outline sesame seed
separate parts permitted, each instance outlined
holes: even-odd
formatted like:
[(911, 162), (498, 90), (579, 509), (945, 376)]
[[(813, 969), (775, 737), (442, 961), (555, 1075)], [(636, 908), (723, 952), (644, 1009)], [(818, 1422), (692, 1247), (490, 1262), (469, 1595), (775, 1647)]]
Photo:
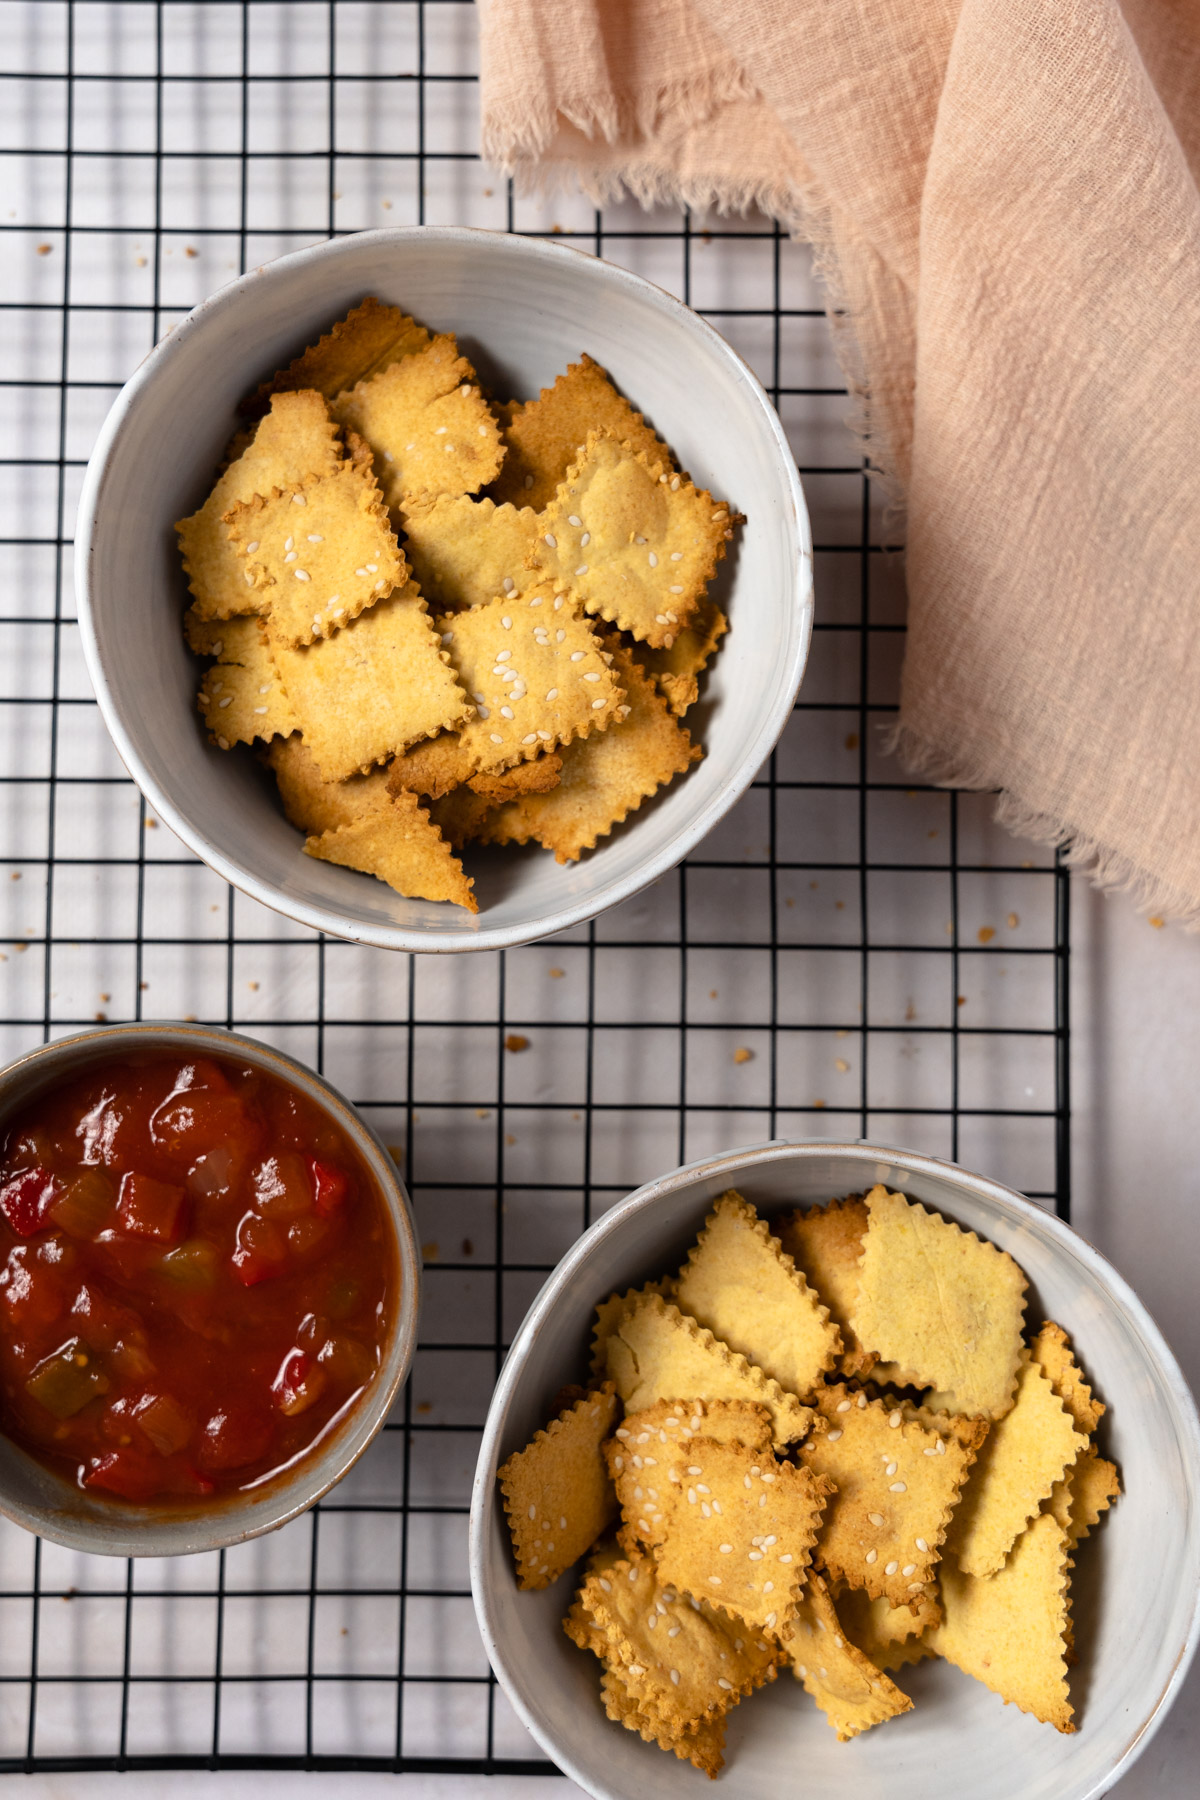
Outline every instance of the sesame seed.
[(906, 1484), (901, 1481), (897, 1481), (890, 1484), (889, 1491), (898, 1493), (902, 1493), (906, 1491)]
[(368, 570), (364, 567), (358, 567), (355, 571), (356, 577), (365, 578), (368, 572)]
[(300, 493), (294, 493), (292, 497), (293, 504), (306, 505), (306, 497)]
[(536, 1505), (530, 1505), (528, 1512), (528, 1516), (531, 1521), (536, 1519)]
[(544, 538), (545, 543), (552, 549), (557, 548), (557, 544), (556, 539), (553, 534), (547, 533)]
[(319, 543), (323, 541), (323, 535), (319, 534), (307, 534), (307, 541), (311, 543)]
[(753, 1562), (763, 1560), (763, 1553), (759, 1550), (753, 1550), (748, 1553), (748, 1559)]
[(229, 741), (223, 737), (218, 736), (217, 741), (220, 748), (225, 751), (229, 750), (230, 746)]
[(885, 1471), (885, 1475), (892, 1476), (896, 1474), (898, 1466), (895, 1461), (888, 1461)]
[(721, 1585), (721, 1578), (711, 1574), (708, 1578), (709, 1584), (716, 1586)]
[(866, 1555), (865, 1560), (867, 1564), (872, 1565), (877, 1561), (877, 1552), (873, 1547)]
[(838, 1413), (848, 1412), (852, 1407), (852, 1402), (848, 1399), (844, 1399), (839, 1402), (836, 1409)]
[(233, 696), (231, 695), (227, 695), (218, 702), (219, 708), (224, 708), (232, 704)]
[(725, 509), (722, 508), (712, 513), (712, 519), (714, 522), (724, 519), (726, 515)]
[(453, 631), (449, 631), (442, 634), (441, 639), (443, 645), (447, 645), (451, 643), (453, 639)]
[(512, 628), (512, 621), (511, 616), (504, 615), (502, 618), (501, 622), (504, 629), (509, 630)]
[(857, 1400), (857, 1405), (860, 1410), (866, 1408), (867, 1404), (867, 1399), (865, 1393), (859, 1393)]
[(683, 586), (678, 584), (674, 584), (669, 587), (669, 591), (674, 594), (678, 594), (683, 592)]
[(591, 533), (584, 532), (580, 540), (580, 548), (585, 548), (589, 545)]
[(770, 1628), (774, 1626), (778, 1615), (773, 1611), (767, 1615), (766, 1622), (767, 1627)]
[(253, 710), (256, 715), (264, 715), (268, 712), (268, 708), (264, 706), (256, 707)]
[[(578, 650), (570, 654), (570, 661), (575, 662), (584, 659), (584, 652)], [(565, 633), (561, 632), (557, 635), (560, 642), (565, 637)]]
[(478, 708), (478, 716), (481, 722), (487, 722), (490, 716), (489, 710), (486, 705), (480, 704)]
[(578, 566), (575, 572), (576, 576), (585, 576), (588, 572), (588, 566), (585, 564)]
[(665, 624), (669, 622), (665, 614), (655, 614), (655, 622), (661, 624)]
[(877, 1528), (882, 1527), (884, 1523), (884, 1518), (882, 1514), (875, 1512), (871, 1512), (868, 1516), (870, 1523)]
[[(679, 1685), (681, 1679), (680, 1672), (676, 1669), (670, 1669), (670, 1677), (673, 1684)], [(669, 1635), (674, 1636), (680, 1628), (676, 1626)]]
[(902, 1574), (907, 1577), (912, 1575), (915, 1571), (915, 1565), (910, 1563), (902, 1568)]
[(664, 647), (670, 649), (673, 645), (675, 639), (673, 634), (667, 634), (664, 638)]
[(751, 1479), (749, 1475), (745, 1475), (743, 1478), (744, 1482), (744, 1486), (748, 1489), (751, 1487)]
[(561, 593), (555, 596), (553, 606), (553, 610), (557, 611), (560, 610), (563, 604), (564, 597)]
[(331, 595), (326, 603), (326, 605), (332, 607), (340, 602), (340, 594)]
[(793, 1561), (793, 1557), (791, 1553), (780, 1554), (777, 1560), (782, 1564), (789, 1564)]
[(657, 567), (658, 559), (656, 553), (651, 551), (648, 558), (650, 567)]
[(548, 702), (557, 699), (558, 695), (558, 689), (555, 687), (548, 690), (546, 694), (546, 699)]
[(306, 582), (310, 581), (311, 577), (307, 571), (297, 568), (293, 572), (296, 579)]
[(645, 537), (640, 535), (635, 535), (635, 542), (639, 545), (644, 545), (647, 541)]
[(807, 1678), (808, 1671), (806, 1666), (802, 1664), (797, 1664), (796, 1666), (797, 1672), (802, 1679)]
[(726, 1679), (722, 1677), (718, 1679), (718, 1686), (726, 1691), (732, 1691), (732, 1686), (733, 1684)]
[(603, 708), (608, 703), (603, 697), (592, 702), (592, 710), (598, 710)]
[(939, 1455), (946, 1455), (946, 1448), (944, 1440), (939, 1438), (936, 1445), (935, 1453)]
[[(562, 643), (565, 639), (566, 634), (564, 629), (560, 628), (556, 630), (555, 639), (556, 643)], [(555, 605), (558, 606), (558, 600), (556, 599)]]
[(490, 734), (490, 741), (496, 744), (502, 744), (504, 740), (500, 734), (492, 733), (494, 734)]
[(290, 535), (285, 541), (284, 548), (285, 552), (291, 552), (294, 548), (294, 540)]
[(297, 553), (293, 550), (289, 550), (283, 559), (285, 564), (297, 561)]
[(246, 545), (246, 554), (251, 554), (255, 552), (259, 549), (259, 541), (255, 540)]
[(371, 573), (378, 573), (378, 565), (372, 561), (365, 564), (366, 569)]
[(539, 740), (547, 742), (552, 741), (552, 733), (544, 729), (539, 729), (536, 734)]
[(574, 514), (569, 515), (568, 521), (574, 528), (582, 528), (582, 521), (580, 517)]
[(435, 431), (435, 435), (445, 435), (448, 428), (444, 427), (440, 427)]
[(584, 681), (597, 682), (600, 680), (600, 673), (593, 671), (584, 673)]
[(885, 1575), (889, 1576), (894, 1575), (897, 1571), (898, 1563), (894, 1560), (885, 1565)]
[(501, 716), (510, 720), (511, 720), (515, 717), (511, 708), (506, 705), (500, 708)]
[[(673, 1625), (668, 1632), (668, 1637), (673, 1638), (678, 1635), (683, 1628), (678, 1625)], [(673, 1680), (678, 1680), (678, 1672), (672, 1671)]]
[[(523, 736), (522, 743), (528, 745), (537, 742), (537, 732), (532, 732)], [(512, 716), (510, 712), (509, 716)]]
[(901, 1412), (897, 1409), (892, 1412), (889, 1417), (888, 1423), (891, 1428), (898, 1428), (901, 1423)]
[(688, 1503), (692, 1505), (697, 1504), (697, 1496), (694, 1489), (689, 1487), (687, 1493)]
[(508, 649), (504, 649), (496, 654), (496, 661), (498, 664), (510, 661), (512, 657), (512, 651)]
[(772, 1592), (774, 1585), (772, 1581), (768, 1581), (763, 1584), (763, 1588), (762, 1590), (764, 1594)]
[(921, 1537), (916, 1537), (915, 1542), (916, 1548), (923, 1553), (928, 1553), (928, 1543)]
[(481, 424), (478, 428), (478, 435), (486, 437), (487, 435), (487, 427)]
[(832, 1443), (838, 1441), (843, 1434), (842, 1428), (835, 1428), (828, 1431), (827, 1436), (827, 1441)]

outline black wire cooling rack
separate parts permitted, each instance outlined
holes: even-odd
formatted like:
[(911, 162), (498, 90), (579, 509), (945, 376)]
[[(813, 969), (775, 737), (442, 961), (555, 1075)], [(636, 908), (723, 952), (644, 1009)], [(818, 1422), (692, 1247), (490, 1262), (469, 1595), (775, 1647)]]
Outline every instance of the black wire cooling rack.
[[(530, 1773), (550, 1771), (491, 1679), (472, 1617), (465, 1563), (466, 1515), (478, 1434), (505, 1347), (543, 1277), (581, 1228), (636, 1183), (697, 1154), (774, 1136), (875, 1137), (982, 1166), (1065, 1215), (1070, 1207), (1066, 870), (994, 829), (988, 799), (911, 787), (880, 751), (903, 637), (899, 577), (840, 413), (845, 406), (805, 253), (771, 225), (521, 200), (477, 162), (473, 9), (454, 0), (405, 3), (0, 5), (4, 134), (3, 464), (2, 774), (0, 1029), (5, 1056), (98, 1019), (194, 1015), (277, 1042), (321, 1066), (379, 1125), (406, 1171), (424, 1243), (428, 1293), (416, 1366), (398, 1412), (361, 1466), (306, 1519), (250, 1547), (174, 1563), (119, 1563), (70, 1555), (6, 1525), (0, 1535), (0, 1769), (318, 1768)], [(79, 659), (71, 578), (73, 503), (94, 433), (118, 387), (152, 343), (205, 292), (284, 249), (368, 224), (467, 223), (560, 236), (648, 274), (692, 302), (753, 361), (787, 424), (813, 509), (819, 611), (810, 669), (788, 733), (746, 800), (682, 868), (624, 907), (545, 945), (485, 958), (405, 958), (322, 940), (234, 895), (150, 817), (105, 740)]]

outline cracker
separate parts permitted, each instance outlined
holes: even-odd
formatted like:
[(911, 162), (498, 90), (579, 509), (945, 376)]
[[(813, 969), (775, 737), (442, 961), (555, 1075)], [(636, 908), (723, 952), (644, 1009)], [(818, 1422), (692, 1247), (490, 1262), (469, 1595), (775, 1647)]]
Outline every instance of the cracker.
[(332, 635), (307, 646), (291, 646), (272, 637), (272, 651), (307, 744), (323, 776), (334, 781), (367, 769), (422, 739), (459, 725), (473, 711), (456, 679), (415, 583), (408, 583)]
[(848, 1323), (858, 1292), (862, 1242), (869, 1218), (863, 1197), (854, 1195), (774, 1219), (773, 1225), (782, 1246), (803, 1273), (842, 1335), (842, 1350), (838, 1365), (842, 1374), (850, 1376), (864, 1375), (876, 1361), (875, 1352), (863, 1348)]
[(949, 1537), (949, 1545), (964, 1573), (986, 1577), (1001, 1568), (1013, 1544), (1086, 1444), (1039, 1366), (1026, 1351), (1022, 1358), (1013, 1410), (992, 1426), (962, 1497)]
[(276, 396), (248, 446), (227, 466), (199, 511), (176, 522), (184, 566), (195, 601), (193, 612), (197, 620), (223, 619), (264, 610), (265, 601), (231, 543), (224, 519), (229, 510), (258, 496), (337, 469), (343, 457), (337, 430), (319, 393), (308, 391)]
[(1026, 1279), (1008, 1254), (902, 1196), (877, 1185), (866, 1197), (870, 1218), (860, 1271), (860, 1286), (850, 1322), (860, 1341), (918, 1376), (923, 1386), (954, 1391), (961, 1411), (998, 1419), (1012, 1406), (1020, 1349)]
[(902, 1650), (906, 1644), (914, 1648), (925, 1632), (940, 1623), (941, 1611), (935, 1583), (930, 1582), (922, 1592), (916, 1612), (905, 1606), (895, 1607), (884, 1597), (873, 1598), (860, 1589), (840, 1586), (834, 1597), (838, 1614), (851, 1641), (880, 1668), (902, 1667), (905, 1661), (918, 1660), (929, 1653), (922, 1642), (918, 1656), (912, 1657)]
[(714, 1779), (723, 1765), (725, 1722), (723, 1714), (682, 1729), (668, 1722), (642, 1712), (617, 1671), (607, 1668), (602, 1677), (601, 1690), (607, 1716), (628, 1729), (637, 1731), (644, 1741), (674, 1753)]
[(771, 1417), (763, 1406), (743, 1401), (675, 1402), (663, 1400), (639, 1412), (628, 1414), (604, 1448), (607, 1466), (616, 1491), (624, 1522), (619, 1537), (629, 1550), (663, 1541), (670, 1485), (679, 1483), (679, 1463), (687, 1458), (690, 1441), (699, 1436), (719, 1442), (737, 1442), (763, 1455), (770, 1452), (772, 1441)]
[(713, 654), (720, 639), (728, 631), (728, 620), (716, 603), (707, 598), (701, 598), (688, 624), (675, 633), (674, 642), (669, 648), (653, 649), (646, 646), (639, 646), (639, 660), (664, 695), (673, 714), (681, 717), (698, 698), (698, 677)]
[(359, 433), (372, 448), (376, 475), (388, 505), (399, 508), (407, 498), (420, 493), (462, 494), (476, 491), (498, 472), (504, 453), (496, 420), (480, 391), (473, 367), (459, 353), (453, 335), (438, 335), (424, 348), (393, 363), (381, 372), (339, 393), (331, 404), (332, 415), (342, 426)]
[(679, 1482), (668, 1487), (665, 1535), (656, 1550), (661, 1580), (699, 1598), (704, 1598), (753, 1630), (783, 1635), (795, 1612), (832, 1484), (805, 1467), (799, 1468), (739, 1443), (697, 1437), (689, 1441), (687, 1458), (678, 1465)]
[(805, 1397), (811, 1394), (842, 1350), (840, 1332), (801, 1272), (753, 1207), (732, 1189), (717, 1200), (676, 1281), (678, 1306), (785, 1388)]
[(422, 495), (405, 502), (401, 512), (406, 554), (423, 589), (442, 611), (483, 604), (499, 595), (517, 596), (539, 579), (525, 565), (536, 536), (538, 515), (532, 510), (463, 495)]
[(815, 1558), (830, 1574), (867, 1593), (916, 1611), (940, 1558), (947, 1528), (976, 1451), (903, 1418), (902, 1412), (835, 1383), (827, 1388), (818, 1402), (829, 1429), (800, 1447), (803, 1464), (836, 1484), (837, 1494), (828, 1507)]
[(264, 637), (258, 618), (229, 619), (220, 626), (221, 649), (216, 663), (203, 674), (196, 702), (219, 748), (228, 749), (232, 745), (287, 736), (296, 729), (296, 718)]
[(453, 902), (473, 913), (479, 912), (471, 878), (467, 877), (452, 850), (415, 795), (405, 794), (385, 799), (374, 810), (338, 828), (307, 839), (304, 846), (306, 855), (374, 876), (406, 897)]
[(665, 702), (628, 652), (613, 637), (612, 670), (625, 693), (612, 724), (603, 732), (572, 743), (563, 751), (561, 779), (548, 794), (518, 800), (495, 815), (484, 835), (495, 843), (526, 843), (532, 838), (554, 853), (559, 864), (577, 860), (662, 787), (704, 754), (670, 715)]
[(1065, 1733), (1075, 1731), (1068, 1692), (1065, 1635), (1069, 1621), (1068, 1583), (1071, 1565), (1065, 1531), (1052, 1517), (1044, 1513), (1019, 1537), (1004, 1568), (988, 1578), (973, 1577), (947, 1562), (941, 1576), (942, 1624), (929, 1634), (930, 1648), (1019, 1708)]
[(618, 1407), (611, 1384), (604, 1383), (539, 1431), (524, 1449), (511, 1455), (497, 1471), (513, 1541), (519, 1587), (537, 1590), (551, 1585), (587, 1551), (616, 1514), (616, 1502), (600, 1448), (615, 1423)]
[[(202, 617), (194, 603), (185, 612), (183, 618), (185, 641), (196, 656), (222, 657), (226, 637), (225, 620), (208, 620)], [(257, 619), (257, 613), (240, 617), (235, 623), (244, 625), (247, 617), (254, 623)], [(236, 644), (240, 641), (236, 636), (230, 641)]]
[(388, 776), (388, 790), (394, 794), (404, 789), (436, 800), (464, 783), (473, 771), (473, 763), (463, 750), (461, 738), (457, 732), (443, 732), (414, 745), (395, 757), (390, 766)]
[(770, 1412), (776, 1445), (783, 1445), (801, 1440), (813, 1424), (813, 1411), (675, 1307), (654, 1293), (638, 1299), (625, 1311), (606, 1341), (606, 1368), (628, 1410), (638, 1411), (663, 1398), (744, 1399), (763, 1405)]
[(545, 794), (557, 788), (562, 778), (563, 756), (556, 753), (546, 753), (496, 773), (482, 772), (470, 777), (468, 783), (472, 791), (497, 806), (525, 796)]
[(299, 646), (330, 635), (408, 579), (408, 571), (369, 468), (349, 460), (329, 472), (235, 505), (226, 515), (230, 541), (269, 610), (273, 640)]
[(821, 1576), (812, 1572), (787, 1632), (786, 1645), (795, 1675), (825, 1714), (841, 1742), (846, 1742), (873, 1726), (912, 1709), (913, 1702), (857, 1647), (843, 1628), (838, 1613)]
[(480, 840), (484, 836), (487, 823), (495, 809), (493, 801), (474, 792), (470, 787), (462, 785), (440, 798), (429, 802), (430, 817), (446, 839), (457, 850), (467, 843)]
[(441, 636), (465, 691), (474, 697), (478, 716), (462, 729), (462, 746), (480, 772), (493, 772), (608, 727), (625, 692), (614, 678), (602, 644), (588, 621), (575, 613), (550, 584), (543, 583), (514, 602), (500, 597), (481, 607), (440, 619)]
[(1121, 1491), (1119, 1475), (1115, 1465), (1100, 1456), (1094, 1445), (1089, 1445), (1079, 1456), (1063, 1480), (1057, 1483), (1044, 1507), (1066, 1530), (1069, 1549), (1073, 1552), (1078, 1542), (1087, 1537), (1101, 1516), (1119, 1496)]
[(594, 1376), (604, 1376), (607, 1364), (607, 1343), (625, 1312), (631, 1309), (637, 1300), (655, 1294), (666, 1300), (672, 1300), (674, 1295), (673, 1277), (665, 1276), (634, 1289), (614, 1292), (597, 1305), (591, 1345), (591, 1371)]
[(731, 534), (730, 509), (680, 476), (668, 474), (659, 462), (632, 451), (610, 436), (591, 432), (583, 455), (569, 470), (556, 495), (542, 515), (530, 563), (561, 586), (569, 586), (589, 613), (607, 620), (656, 648), (671, 649), (681, 625), (688, 624)]
[(585, 354), (548, 388), (543, 388), (536, 400), (505, 409), (504, 432), (508, 455), (493, 488), (496, 499), (540, 510), (554, 498), (557, 487), (593, 429), (602, 429), (668, 468), (674, 467), (671, 451), (653, 432), (642, 418), (616, 390), (603, 368)]
[(1046, 1321), (1033, 1341), (1031, 1353), (1074, 1422), (1077, 1431), (1089, 1436), (1095, 1431), (1107, 1407), (1095, 1399), (1074, 1357), (1067, 1334), (1055, 1323)]
[(308, 834), (318, 835), (356, 821), (367, 813), (376, 811), (387, 796), (387, 777), (382, 768), (338, 782), (324, 780), (311, 753), (298, 732), (288, 737), (275, 740), (267, 749), (266, 760), (275, 775), (285, 815), (291, 824)]
[(371, 295), (331, 327), (330, 331), (259, 388), (245, 410), (256, 408), (271, 394), (299, 388), (315, 389), (328, 399), (388, 368), (392, 363), (425, 349), (432, 340), (429, 332), (397, 307), (387, 306)]

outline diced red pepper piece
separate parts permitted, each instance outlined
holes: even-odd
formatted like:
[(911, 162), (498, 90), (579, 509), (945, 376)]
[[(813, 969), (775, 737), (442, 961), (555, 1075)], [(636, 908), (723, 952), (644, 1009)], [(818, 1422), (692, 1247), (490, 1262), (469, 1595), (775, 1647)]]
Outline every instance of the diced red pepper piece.
[(131, 1235), (168, 1243), (176, 1242), (183, 1234), (186, 1195), (183, 1189), (157, 1180), (140, 1172), (132, 1172), (123, 1176), (118, 1205), (118, 1214), (122, 1228)]
[(11, 1229), (20, 1237), (30, 1239), (47, 1226), (51, 1209), (62, 1193), (61, 1186), (53, 1174), (41, 1168), (33, 1168), (18, 1173), (0, 1189), (0, 1209)]
[(59, 1271), (52, 1265), (47, 1264), (22, 1245), (13, 1247), (0, 1274), (0, 1298), (7, 1312), (6, 1324), (12, 1333), (35, 1334), (59, 1320), (67, 1310), (70, 1294)]
[(212, 1494), (213, 1484), (193, 1469), (168, 1466), (161, 1459), (133, 1449), (118, 1449), (99, 1458), (83, 1477), (84, 1488), (104, 1490), (134, 1503), (143, 1503), (162, 1495), (183, 1497)]
[(238, 1226), (236, 1245), (232, 1257), (232, 1270), (235, 1278), (248, 1287), (280, 1274), (286, 1263), (287, 1253), (285, 1240), (273, 1224), (251, 1211), (244, 1215)]
[(247, 1409), (223, 1405), (208, 1420), (201, 1435), (196, 1457), (201, 1467), (212, 1472), (221, 1472), (241, 1468), (258, 1461), (267, 1453), (273, 1428), (270, 1418)]
[(349, 1177), (344, 1171), (309, 1155), (306, 1160), (313, 1184), (316, 1213), (326, 1217), (338, 1211), (344, 1202), (349, 1189)]
[(286, 1152), (268, 1157), (255, 1169), (253, 1178), (256, 1210), (272, 1219), (288, 1219), (311, 1213), (314, 1203), (314, 1189), (305, 1166), (306, 1160), (294, 1152)]
[(325, 1373), (306, 1352), (294, 1347), (285, 1357), (271, 1387), (276, 1404), (288, 1417), (300, 1414), (315, 1402), (324, 1388), (326, 1381)]

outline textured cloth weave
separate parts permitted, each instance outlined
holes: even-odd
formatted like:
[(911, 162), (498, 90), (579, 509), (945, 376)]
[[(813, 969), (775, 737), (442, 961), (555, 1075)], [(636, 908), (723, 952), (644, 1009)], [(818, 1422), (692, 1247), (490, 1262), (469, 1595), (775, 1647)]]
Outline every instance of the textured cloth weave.
[(1106, 886), (1128, 886), (1153, 910), (1200, 924), (1200, 512), (1195, 470), (1200, 425), (1200, 0), (481, 0), (483, 152), (529, 188), (576, 182), (599, 201), (628, 189), (642, 201), (731, 211), (756, 206), (813, 243), (869, 464), (907, 510), (909, 629), (896, 743), (910, 768), (937, 782), (1000, 790), (1000, 817), (1013, 828), (1070, 850)]

